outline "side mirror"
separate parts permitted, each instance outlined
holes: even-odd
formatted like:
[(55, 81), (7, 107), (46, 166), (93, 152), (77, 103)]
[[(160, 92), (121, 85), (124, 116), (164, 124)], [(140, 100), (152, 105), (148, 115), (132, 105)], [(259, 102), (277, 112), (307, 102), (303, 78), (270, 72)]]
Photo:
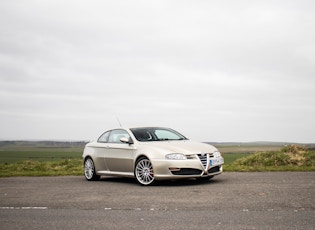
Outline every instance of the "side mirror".
[(134, 143), (131, 138), (127, 139), (129, 138), (123, 137), (119, 139), (121, 140), (120, 141), (123, 143), (125, 143), (129, 144), (129, 145)]

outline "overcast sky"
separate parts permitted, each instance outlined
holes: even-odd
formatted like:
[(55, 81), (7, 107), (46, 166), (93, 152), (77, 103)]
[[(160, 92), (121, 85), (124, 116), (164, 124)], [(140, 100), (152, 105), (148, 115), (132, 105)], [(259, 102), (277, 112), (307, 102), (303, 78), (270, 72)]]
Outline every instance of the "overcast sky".
[(163, 126), (170, 127), (197, 141), (264, 141), (315, 142), (315, 0), (253, 1), (197, 1), (116, 1), (74, 1), (11, 0), (0, 2), (0, 139), (81, 140), (91, 140), (96, 138), (105, 130), (119, 126), (116, 116), (124, 126)]

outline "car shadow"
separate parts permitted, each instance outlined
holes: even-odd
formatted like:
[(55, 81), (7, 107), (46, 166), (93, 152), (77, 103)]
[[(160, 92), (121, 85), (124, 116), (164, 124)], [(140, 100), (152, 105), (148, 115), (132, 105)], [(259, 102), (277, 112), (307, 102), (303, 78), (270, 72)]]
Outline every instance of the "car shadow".
[[(144, 187), (154, 187), (158, 186), (159, 187), (163, 186), (168, 187), (189, 186), (201, 186), (206, 184), (210, 185), (211, 184), (216, 184), (221, 182), (222, 181), (218, 177), (218, 179), (215, 177), (207, 181), (204, 181), (196, 179), (186, 179), (168, 180), (164, 180), (156, 181), (151, 185), (147, 186), (143, 186)], [(134, 185), (138, 186), (142, 186), (143, 185), (138, 184), (137, 182), (134, 178), (114, 177), (103, 176), (102, 178), (101, 176), (100, 182), (104, 182), (104, 183), (108, 182), (113, 183), (120, 183)]]
[(131, 178), (123, 177), (114, 177), (106, 176), (102, 176), (100, 180), (100, 182), (104, 182), (107, 183), (105, 182), (116, 183), (120, 183), (129, 184), (138, 185), (138, 184), (135, 179)]
[(173, 180), (157, 181), (156, 186), (164, 186), (171, 187), (188, 186), (201, 186), (207, 184), (207, 185), (212, 184), (220, 183), (214, 178), (211, 179), (207, 181), (204, 181), (196, 179), (185, 179)]

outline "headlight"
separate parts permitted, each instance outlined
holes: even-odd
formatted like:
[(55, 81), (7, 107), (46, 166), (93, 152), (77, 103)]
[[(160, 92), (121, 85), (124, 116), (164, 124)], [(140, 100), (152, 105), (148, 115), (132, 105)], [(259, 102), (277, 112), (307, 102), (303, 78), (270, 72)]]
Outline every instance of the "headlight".
[(164, 157), (167, 159), (170, 160), (186, 160), (187, 158), (184, 154), (174, 153), (170, 154), (168, 154)]
[(221, 157), (221, 155), (219, 151), (214, 151), (213, 156), (216, 158)]

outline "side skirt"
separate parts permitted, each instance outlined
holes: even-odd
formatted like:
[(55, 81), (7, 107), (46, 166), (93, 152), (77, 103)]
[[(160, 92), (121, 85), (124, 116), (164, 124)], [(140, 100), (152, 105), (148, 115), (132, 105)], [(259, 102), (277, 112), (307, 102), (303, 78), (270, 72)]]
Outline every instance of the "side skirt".
[(113, 176), (128, 177), (134, 177), (134, 174), (133, 173), (121, 172), (104, 171), (97, 171), (97, 175), (109, 176)]

